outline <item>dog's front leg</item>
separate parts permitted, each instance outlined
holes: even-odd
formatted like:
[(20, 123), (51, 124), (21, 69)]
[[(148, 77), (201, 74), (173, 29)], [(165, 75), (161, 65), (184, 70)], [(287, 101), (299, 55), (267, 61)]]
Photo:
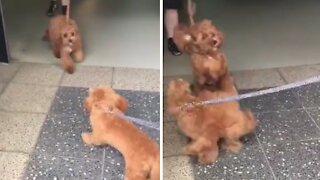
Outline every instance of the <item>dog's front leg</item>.
[(74, 58), (76, 62), (82, 62), (84, 58), (83, 55), (84, 57), (83, 52), (82, 50), (76, 50), (73, 54)]
[(53, 55), (57, 58), (60, 59), (61, 55), (60, 57), (60, 46), (56, 43), (55, 43), (52, 48)]
[(85, 132), (87, 133), (83, 133), (81, 134), (82, 140), (83, 140), (85, 144), (90, 145), (98, 145), (96, 146), (102, 145), (102, 142), (98, 139), (100, 138), (95, 137), (93, 133)]

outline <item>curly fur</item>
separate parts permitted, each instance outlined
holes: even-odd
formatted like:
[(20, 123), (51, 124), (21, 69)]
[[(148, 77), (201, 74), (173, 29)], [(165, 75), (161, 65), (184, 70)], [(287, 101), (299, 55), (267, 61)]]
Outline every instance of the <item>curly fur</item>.
[(128, 107), (128, 103), (126, 99), (118, 94), (112, 89), (108, 87), (99, 87), (97, 88), (91, 88), (89, 92), (89, 96), (86, 98), (84, 103), (85, 107), (90, 113), (90, 123), (92, 127), (92, 132), (82, 133), (82, 140), (88, 145), (108, 145), (112, 146), (121, 152), (125, 160), (125, 180), (160, 180), (160, 154), (158, 145), (149, 137), (135, 126), (132, 122), (122, 119), (115, 115), (108, 112), (107, 111), (118, 113), (125, 113)]
[(235, 101), (221, 104), (202, 106), (184, 110), (180, 110), (177, 108), (185, 103), (210, 99), (227, 97), (237, 94), (233, 81), (230, 76), (225, 76), (221, 83), (221, 90), (212, 91), (204, 90), (200, 91), (198, 96), (193, 96), (189, 88), (190, 84), (182, 80), (173, 80), (169, 83), (167, 91), (167, 107), (168, 113), (176, 116), (177, 122), (179, 127), (184, 134), (191, 139), (191, 143), (184, 148), (186, 154), (198, 156), (198, 161), (202, 164), (209, 164), (215, 161), (218, 156), (219, 149), (218, 142), (222, 139), (224, 140), (223, 147), (228, 150), (233, 152), (237, 152), (241, 149), (242, 144), (239, 138), (255, 130), (256, 124), (256, 120), (250, 111), (242, 111), (240, 108), (239, 103)]
[(75, 67), (73, 59), (77, 62), (82, 62), (84, 57), (80, 33), (78, 27), (76, 23), (72, 18), (67, 21), (65, 15), (59, 15), (50, 19), (49, 24), (43, 38), (44, 40), (48, 40), (51, 46), (54, 56), (61, 59), (61, 63), (63, 67), (68, 73), (73, 74)]
[(221, 77), (225, 75), (228, 71), (227, 66), (227, 62), (226, 58), (224, 54), (221, 50), (222, 45), (224, 41), (224, 37), (222, 33), (214, 26), (210, 20), (204, 20), (200, 22), (195, 24), (194, 24), (189, 27), (182, 26), (178, 26), (175, 30), (174, 36), (173, 38), (179, 49), (190, 54), (195, 81), (194, 82), (194, 87), (196, 91), (203, 89), (216, 89), (219, 85), (219, 81)]

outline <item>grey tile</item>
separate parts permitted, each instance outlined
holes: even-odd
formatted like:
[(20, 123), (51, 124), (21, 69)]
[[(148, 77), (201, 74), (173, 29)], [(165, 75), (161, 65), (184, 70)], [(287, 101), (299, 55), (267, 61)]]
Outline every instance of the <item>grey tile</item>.
[(304, 107), (318, 107), (320, 103), (320, 94), (319, 90), (320, 86), (320, 83), (314, 83), (316, 84), (307, 85), (299, 88), (294, 91), (297, 92), (299, 99)]
[(318, 108), (311, 108), (305, 109), (309, 114), (310, 116), (315, 122), (318, 126), (319, 128), (320, 126), (320, 107), (316, 107)]
[(129, 104), (129, 108), (127, 114), (130, 116), (154, 122), (159, 122), (160, 120), (160, 93), (158, 92), (137, 91), (126, 90), (118, 90), (117, 92), (123, 96), (128, 100)]
[[(293, 109), (297, 109), (302, 108), (301, 104), (299, 103), (298, 99), (295, 95), (292, 90), (287, 90), (285, 91), (281, 91), (281, 92), (264, 95), (241, 100), (240, 103), (243, 108), (248, 108), (252, 110), (254, 112), (266, 112), (277, 111)], [(252, 90), (240, 91), (239, 92), (240, 94), (247, 93), (245, 92), (255, 91), (255, 89), (250, 89)]]
[(303, 110), (291, 110), (289, 111), (271, 112), (265, 113), (261, 113), (257, 115), (258, 122), (259, 124), (257, 130), (256, 129), (257, 136), (262, 143), (271, 143), (277, 141), (297, 141), (315, 138), (320, 138), (320, 132), (313, 121), (310, 118), (307, 113)]
[(17, 71), (19, 69), (20, 65), (19, 63), (11, 63), (7, 65), (3, 64), (0, 64), (0, 82), (5, 83), (10, 81), (13, 77)]
[(12, 112), (1, 112), (0, 110), (0, 115), (1, 119), (0, 124), (0, 149), (7, 151), (16, 151), (28, 153), (31, 153), (37, 140), (40, 131), (43, 123), (45, 119), (45, 114), (20, 113)]
[(103, 179), (106, 180), (112, 180), (123, 179), (124, 177), (124, 171), (125, 163), (123, 157), (120, 153), (120, 152), (109, 146), (105, 148), (106, 154), (105, 152), (105, 157), (103, 173)]
[(149, 91), (155, 91), (159, 92), (160, 90), (160, 71), (158, 70), (146, 69), (124, 68), (115, 68), (112, 87), (118, 89), (136, 90)]
[(60, 82), (61, 77), (63, 73), (63, 71), (60, 66), (47, 64), (28, 63), (24, 63), (19, 70), (12, 80), (13, 82), (20, 83), (36, 84), (45, 85), (54, 85), (58, 86)]
[(59, 87), (57, 91), (50, 110), (50, 113), (55, 114), (61, 114), (73, 116), (84, 117), (88, 118), (88, 113), (85, 112), (83, 104), (84, 99), (87, 95), (88, 94), (88, 90), (87, 88), (69, 87)]
[(50, 107), (53, 98), (57, 89), (56, 87), (51, 87), (36, 85), (18, 84), (10, 83), (7, 87), (3, 93), (0, 98), (0, 109), (8, 110), (13, 111), (34, 112), (43, 113), (47, 113)]
[(25, 167), (27, 166), (27, 163), (29, 159), (29, 155), (24, 154), (20, 153), (8, 152), (1, 151), (0, 154), (0, 172), (1, 176), (0, 179), (3, 180), (17, 180), (22, 179)]
[(254, 70), (236, 71), (232, 72), (232, 76), (235, 78), (235, 82), (238, 88), (241, 89), (261, 88), (266, 87), (272, 87), (282, 85), (285, 83), (276, 69), (257, 69), (259, 70)]
[(89, 130), (90, 128), (88, 119), (77, 115), (65, 115), (49, 114), (45, 122), (44, 123), (35, 148), (35, 154), (40, 154), (58, 156), (62, 156), (78, 158), (87, 158), (100, 160), (103, 156), (103, 148), (101, 147), (86, 146), (81, 138), (81, 133)]
[(269, 144), (264, 147), (267, 158), (274, 172), (277, 179), (320, 179), (320, 158), (319, 154), (320, 148), (320, 140), (316, 140), (312, 141), (299, 142), (285, 143)]
[(62, 78), (61, 84), (62, 86), (81, 87), (91, 87), (95, 86), (102, 85), (110, 86), (112, 81), (113, 72), (112, 68), (102, 67), (81, 66), (77, 66), (75, 73), (70, 75), (65, 73), (64, 74)]
[(194, 164), (194, 170), (195, 180), (228, 179), (264, 179), (268, 180), (273, 178), (272, 172), (262, 151), (258, 146), (248, 146), (241, 150), (239, 154), (221, 153), (218, 159), (215, 163), (211, 165), (203, 166), (196, 164)]
[(291, 82), (300, 81), (311, 77), (319, 74), (320, 70), (320, 65), (306, 65), (302, 66), (297, 66), (285, 67), (279, 68), (279, 70), (287, 82)]
[(84, 159), (80, 159), (65, 157), (60, 157), (48, 155), (43, 155), (42, 154), (33, 156), (31, 162), (29, 163), (24, 175), (24, 179), (90, 179), (95, 180), (101, 178), (102, 161), (96, 160)]

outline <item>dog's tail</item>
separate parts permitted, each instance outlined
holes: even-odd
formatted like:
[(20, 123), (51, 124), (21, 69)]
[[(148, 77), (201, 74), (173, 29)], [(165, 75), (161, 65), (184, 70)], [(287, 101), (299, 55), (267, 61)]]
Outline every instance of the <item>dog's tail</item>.
[(150, 176), (150, 180), (160, 180), (160, 156), (156, 157), (158, 158), (153, 162), (152, 168), (151, 166)]
[(75, 69), (75, 65), (68, 52), (62, 52), (61, 55), (61, 63), (65, 71), (70, 74), (73, 74)]
[(256, 129), (257, 123), (256, 119), (253, 114), (250, 110), (245, 110), (243, 113), (246, 120), (245, 125), (245, 127), (248, 133), (254, 131), (255, 127)]

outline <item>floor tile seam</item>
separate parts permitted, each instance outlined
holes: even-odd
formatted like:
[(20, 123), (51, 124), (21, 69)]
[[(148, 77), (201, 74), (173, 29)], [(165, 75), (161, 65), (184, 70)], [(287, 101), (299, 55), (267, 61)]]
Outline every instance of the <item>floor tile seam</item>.
[(264, 149), (256, 133), (254, 133), (256, 138), (258, 142), (258, 144), (260, 148), (262, 151), (264, 157), (266, 161), (270, 171), (271, 171), (273, 178), (275, 180), (277, 179), (273, 169), (270, 162), (269, 161), (266, 154)]
[[(169, 155), (165, 155), (162, 157), (166, 158), (177, 157), (182, 156), (186, 156), (191, 157), (188, 155), (182, 153), (184, 152), (176, 152), (178, 153), (173, 153)], [(255, 144), (251, 145), (244, 145), (244, 147), (249, 148), (259, 147), (259, 144)], [(231, 152), (228, 152), (224, 150), (219, 149), (219, 152), (225, 152), (229, 154)], [(240, 151), (243, 150), (242, 148)]]
[(32, 152), (28, 152), (19, 150), (8, 150), (0, 149), (0, 152), (9, 153), (14, 153), (12, 154), (16, 153), (30, 156), (32, 155)]
[(27, 114), (32, 114), (43, 115), (47, 115), (47, 113), (43, 112), (39, 112), (25, 111), (10, 110), (0, 108), (0, 112), (7, 113), (12, 113)]
[(59, 87), (59, 84), (55, 85), (49, 84), (40, 84), (36, 83), (22, 82), (18, 82), (12, 81), (7, 84), (11, 84), (26, 85), (31, 85), (44, 87), (48, 87), (52, 88)]
[(101, 176), (101, 180), (103, 180), (104, 173), (105, 163), (105, 151), (106, 151), (104, 148), (103, 153), (102, 157), (103, 156), (102, 158), (102, 162), (101, 173), (100, 178)]
[(84, 160), (97, 161), (101, 161), (102, 163), (102, 160), (98, 158), (86, 158), (78, 157), (70, 156), (60, 155), (57, 153), (50, 153), (50, 154), (46, 152), (36, 151), (35, 151), (31, 154), (29, 155), (34, 156), (39, 156), (54, 157), (66, 159), (72, 159), (86, 161)]
[[(318, 131), (319, 132), (320, 132), (320, 128), (319, 126), (311, 115), (309, 111), (308, 111), (304, 105), (304, 104), (301, 100), (300, 96), (299, 96), (298, 92), (294, 91), (293, 92), (294, 96), (297, 98), (298, 102), (302, 107), (303, 110), (307, 115), (316, 127), (317, 127)], [(310, 108), (311, 107), (307, 108), (310, 109)]]
[(20, 70), (22, 66), (23, 65), (18, 65), (17, 69), (16, 70), (12, 76), (9, 80), (5, 82), (0, 82), (6, 84), (5, 86), (0, 93), (0, 100), (3, 94), (6, 90), (8, 87), (11, 82), (12, 84), (12, 81), (16, 75), (17, 75)]
[(4, 92), (7, 87), (9, 83), (5, 83), (4, 81), (4, 83), (0, 82), (2, 84), (4, 84), (4, 86), (2, 90), (0, 90), (0, 98), (3, 92)]
[(320, 140), (320, 137), (315, 137), (317, 138), (312, 138), (304, 139), (293, 141), (276, 141), (264, 143), (265, 142), (261, 143), (262, 147), (265, 147), (269, 145), (267, 144), (291, 144), (303, 142), (316, 141)]
[(59, 88), (62, 84), (63, 79), (66, 73), (67, 72), (63, 71), (60, 78), (58, 82), (58, 83)]

